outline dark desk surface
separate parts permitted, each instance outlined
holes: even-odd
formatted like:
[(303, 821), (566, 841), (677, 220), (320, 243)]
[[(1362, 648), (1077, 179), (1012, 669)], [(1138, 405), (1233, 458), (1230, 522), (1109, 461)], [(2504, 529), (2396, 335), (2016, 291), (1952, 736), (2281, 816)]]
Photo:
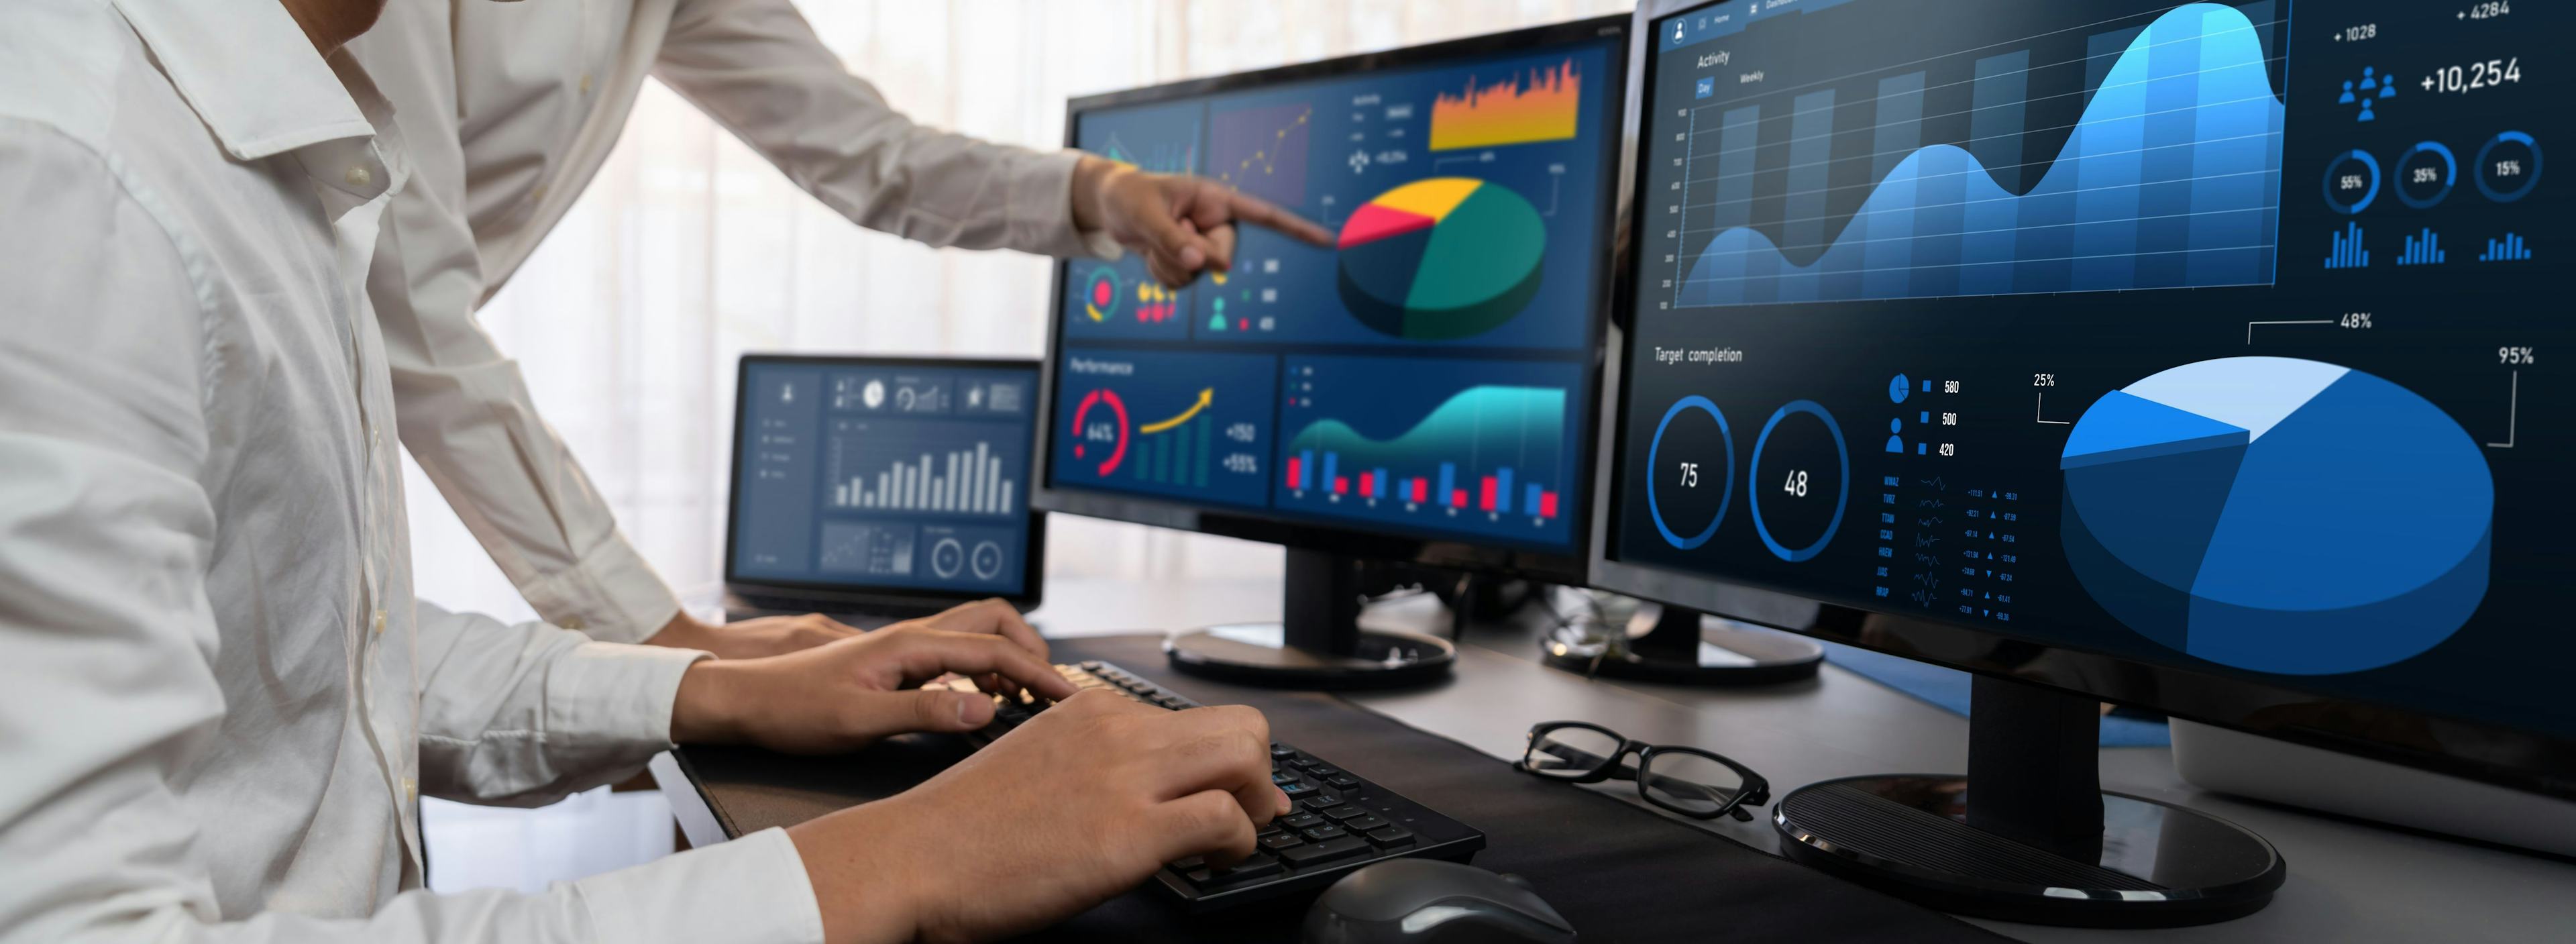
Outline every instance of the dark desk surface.
[[(1828, 664), (1814, 682), (1768, 689), (1708, 690), (1586, 679), (1547, 668), (1536, 662), (1536, 624), (1525, 623), (1469, 630), (1455, 681), (1426, 690), (1353, 696), (1378, 712), (1500, 758), (1517, 757), (1530, 722), (1563, 717), (1588, 718), (1644, 740), (1703, 744), (1748, 762), (1780, 787), (1866, 773), (1964, 770), (1967, 721)], [(2335, 941), (2531, 942), (2569, 939), (2576, 926), (2576, 864), (2205, 793), (2180, 782), (2165, 749), (2127, 748), (2101, 752), (2105, 787), (2208, 811), (2255, 829), (2281, 848), (2291, 867), (2289, 881), (2271, 906), (2254, 916), (2214, 926), (2152, 931), (2100, 931), (1974, 921), (2013, 938), (2042, 942), (2176, 942)], [(1051, 582), (1038, 625), (1050, 636), (1105, 635), (1277, 617), (1281, 585), (1275, 579), (1159, 582), (1060, 580)], [(691, 810), (692, 789), (665, 789), (692, 842), (720, 837), (703, 805)], [(1373, 610), (1369, 621), (1418, 627), (1446, 619), (1425, 600)], [(1761, 851), (1777, 848), (1766, 821), (1707, 828)], [(666, 758), (655, 762), (656, 776), (680, 788), (679, 771)], [(1634, 795), (1603, 791), (1627, 803)]]

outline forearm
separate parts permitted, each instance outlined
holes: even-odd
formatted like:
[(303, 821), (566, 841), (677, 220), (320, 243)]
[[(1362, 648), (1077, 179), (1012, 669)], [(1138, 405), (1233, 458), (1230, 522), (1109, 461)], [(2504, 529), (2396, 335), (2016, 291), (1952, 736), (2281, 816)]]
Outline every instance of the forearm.
[(418, 621), (422, 671), (420, 748), (423, 790), (432, 795), (486, 804), (535, 805), (627, 776), (672, 742), (673, 712), (683, 674), (706, 657), (703, 652), (591, 642), (575, 633), (540, 624), (505, 624), (480, 615), (452, 614), (422, 602)]

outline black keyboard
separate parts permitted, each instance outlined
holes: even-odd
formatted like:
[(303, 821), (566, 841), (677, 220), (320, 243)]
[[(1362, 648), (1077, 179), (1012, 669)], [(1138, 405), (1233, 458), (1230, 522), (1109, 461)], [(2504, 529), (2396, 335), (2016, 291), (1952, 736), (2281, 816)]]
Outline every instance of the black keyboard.
[[(1294, 893), (1319, 891), (1347, 873), (1370, 863), (1399, 857), (1427, 857), (1464, 862), (1485, 845), (1483, 834), (1311, 754), (1275, 741), (1271, 746), (1273, 780), (1295, 804), (1293, 813), (1273, 820), (1260, 833), (1259, 852), (1227, 869), (1212, 869), (1196, 857), (1169, 863), (1155, 879), (1192, 911), (1212, 910)], [(1135, 701), (1172, 710), (1200, 707), (1197, 703), (1111, 664), (1088, 660), (1077, 665), (1056, 665), (1056, 670), (1078, 687), (1113, 690)], [(993, 724), (966, 736), (980, 748), (1046, 709), (1048, 702), (995, 696), (998, 706)]]

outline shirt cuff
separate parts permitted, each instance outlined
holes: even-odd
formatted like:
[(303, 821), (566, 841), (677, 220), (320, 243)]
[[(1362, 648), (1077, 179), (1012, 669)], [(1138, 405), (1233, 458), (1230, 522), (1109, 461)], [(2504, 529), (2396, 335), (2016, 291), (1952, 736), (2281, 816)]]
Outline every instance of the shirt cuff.
[(1011, 172), (1009, 214), (1012, 221), (1011, 245), (1029, 252), (1058, 257), (1092, 256), (1113, 261), (1123, 256), (1123, 249), (1104, 232), (1084, 232), (1074, 223), (1071, 200), (1074, 171), (1083, 155), (1077, 151), (1032, 152)]
[(582, 632), (602, 642), (638, 643), (657, 632), (681, 611), (677, 597), (621, 532), (611, 531), (609, 536), (576, 563), (558, 572), (533, 578), (520, 587), (523, 596), (550, 624)]
[(566, 769), (638, 766), (672, 745), (670, 730), (678, 686), (690, 665), (713, 656), (697, 650), (587, 642), (558, 657), (548, 669), (545, 729), (554, 749), (583, 755), (562, 760)]
[(819, 944), (823, 939), (822, 918), (799, 853), (782, 829), (770, 828), (726, 842), (684, 852), (652, 863), (574, 882), (599, 941), (701, 943), (714, 941), (754, 944)]

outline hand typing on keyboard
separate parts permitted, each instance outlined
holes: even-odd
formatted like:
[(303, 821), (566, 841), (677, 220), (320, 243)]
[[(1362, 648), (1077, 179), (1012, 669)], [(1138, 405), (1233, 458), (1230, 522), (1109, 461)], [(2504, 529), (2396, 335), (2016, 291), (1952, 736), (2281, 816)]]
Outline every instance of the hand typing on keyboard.
[(1259, 831), (1291, 806), (1273, 782), (1268, 723), (1258, 711), (1237, 706), (1168, 710), (1105, 691), (1084, 691), (1043, 709), (988, 746), (913, 790), (788, 829), (812, 881), (829, 941), (983, 940), (1045, 926), (1133, 887), (1171, 861), (1197, 856), (1221, 866), (1252, 855)]
[(991, 722), (995, 711), (991, 697), (973, 692), (920, 690), (921, 684), (952, 672), (973, 678), (987, 691), (1029, 692), (1045, 698), (1068, 698), (1075, 689), (1046, 662), (1046, 647), (1006, 604), (969, 604), (927, 619), (910, 621), (787, 655), (759, 659), (703, 661), (690, 666), (681, 679), (672, 714), (672, 739), (684, 743), (750, 743), (787, 752), (814, 753), (854, 750), (896, 733), (973, 731)]

